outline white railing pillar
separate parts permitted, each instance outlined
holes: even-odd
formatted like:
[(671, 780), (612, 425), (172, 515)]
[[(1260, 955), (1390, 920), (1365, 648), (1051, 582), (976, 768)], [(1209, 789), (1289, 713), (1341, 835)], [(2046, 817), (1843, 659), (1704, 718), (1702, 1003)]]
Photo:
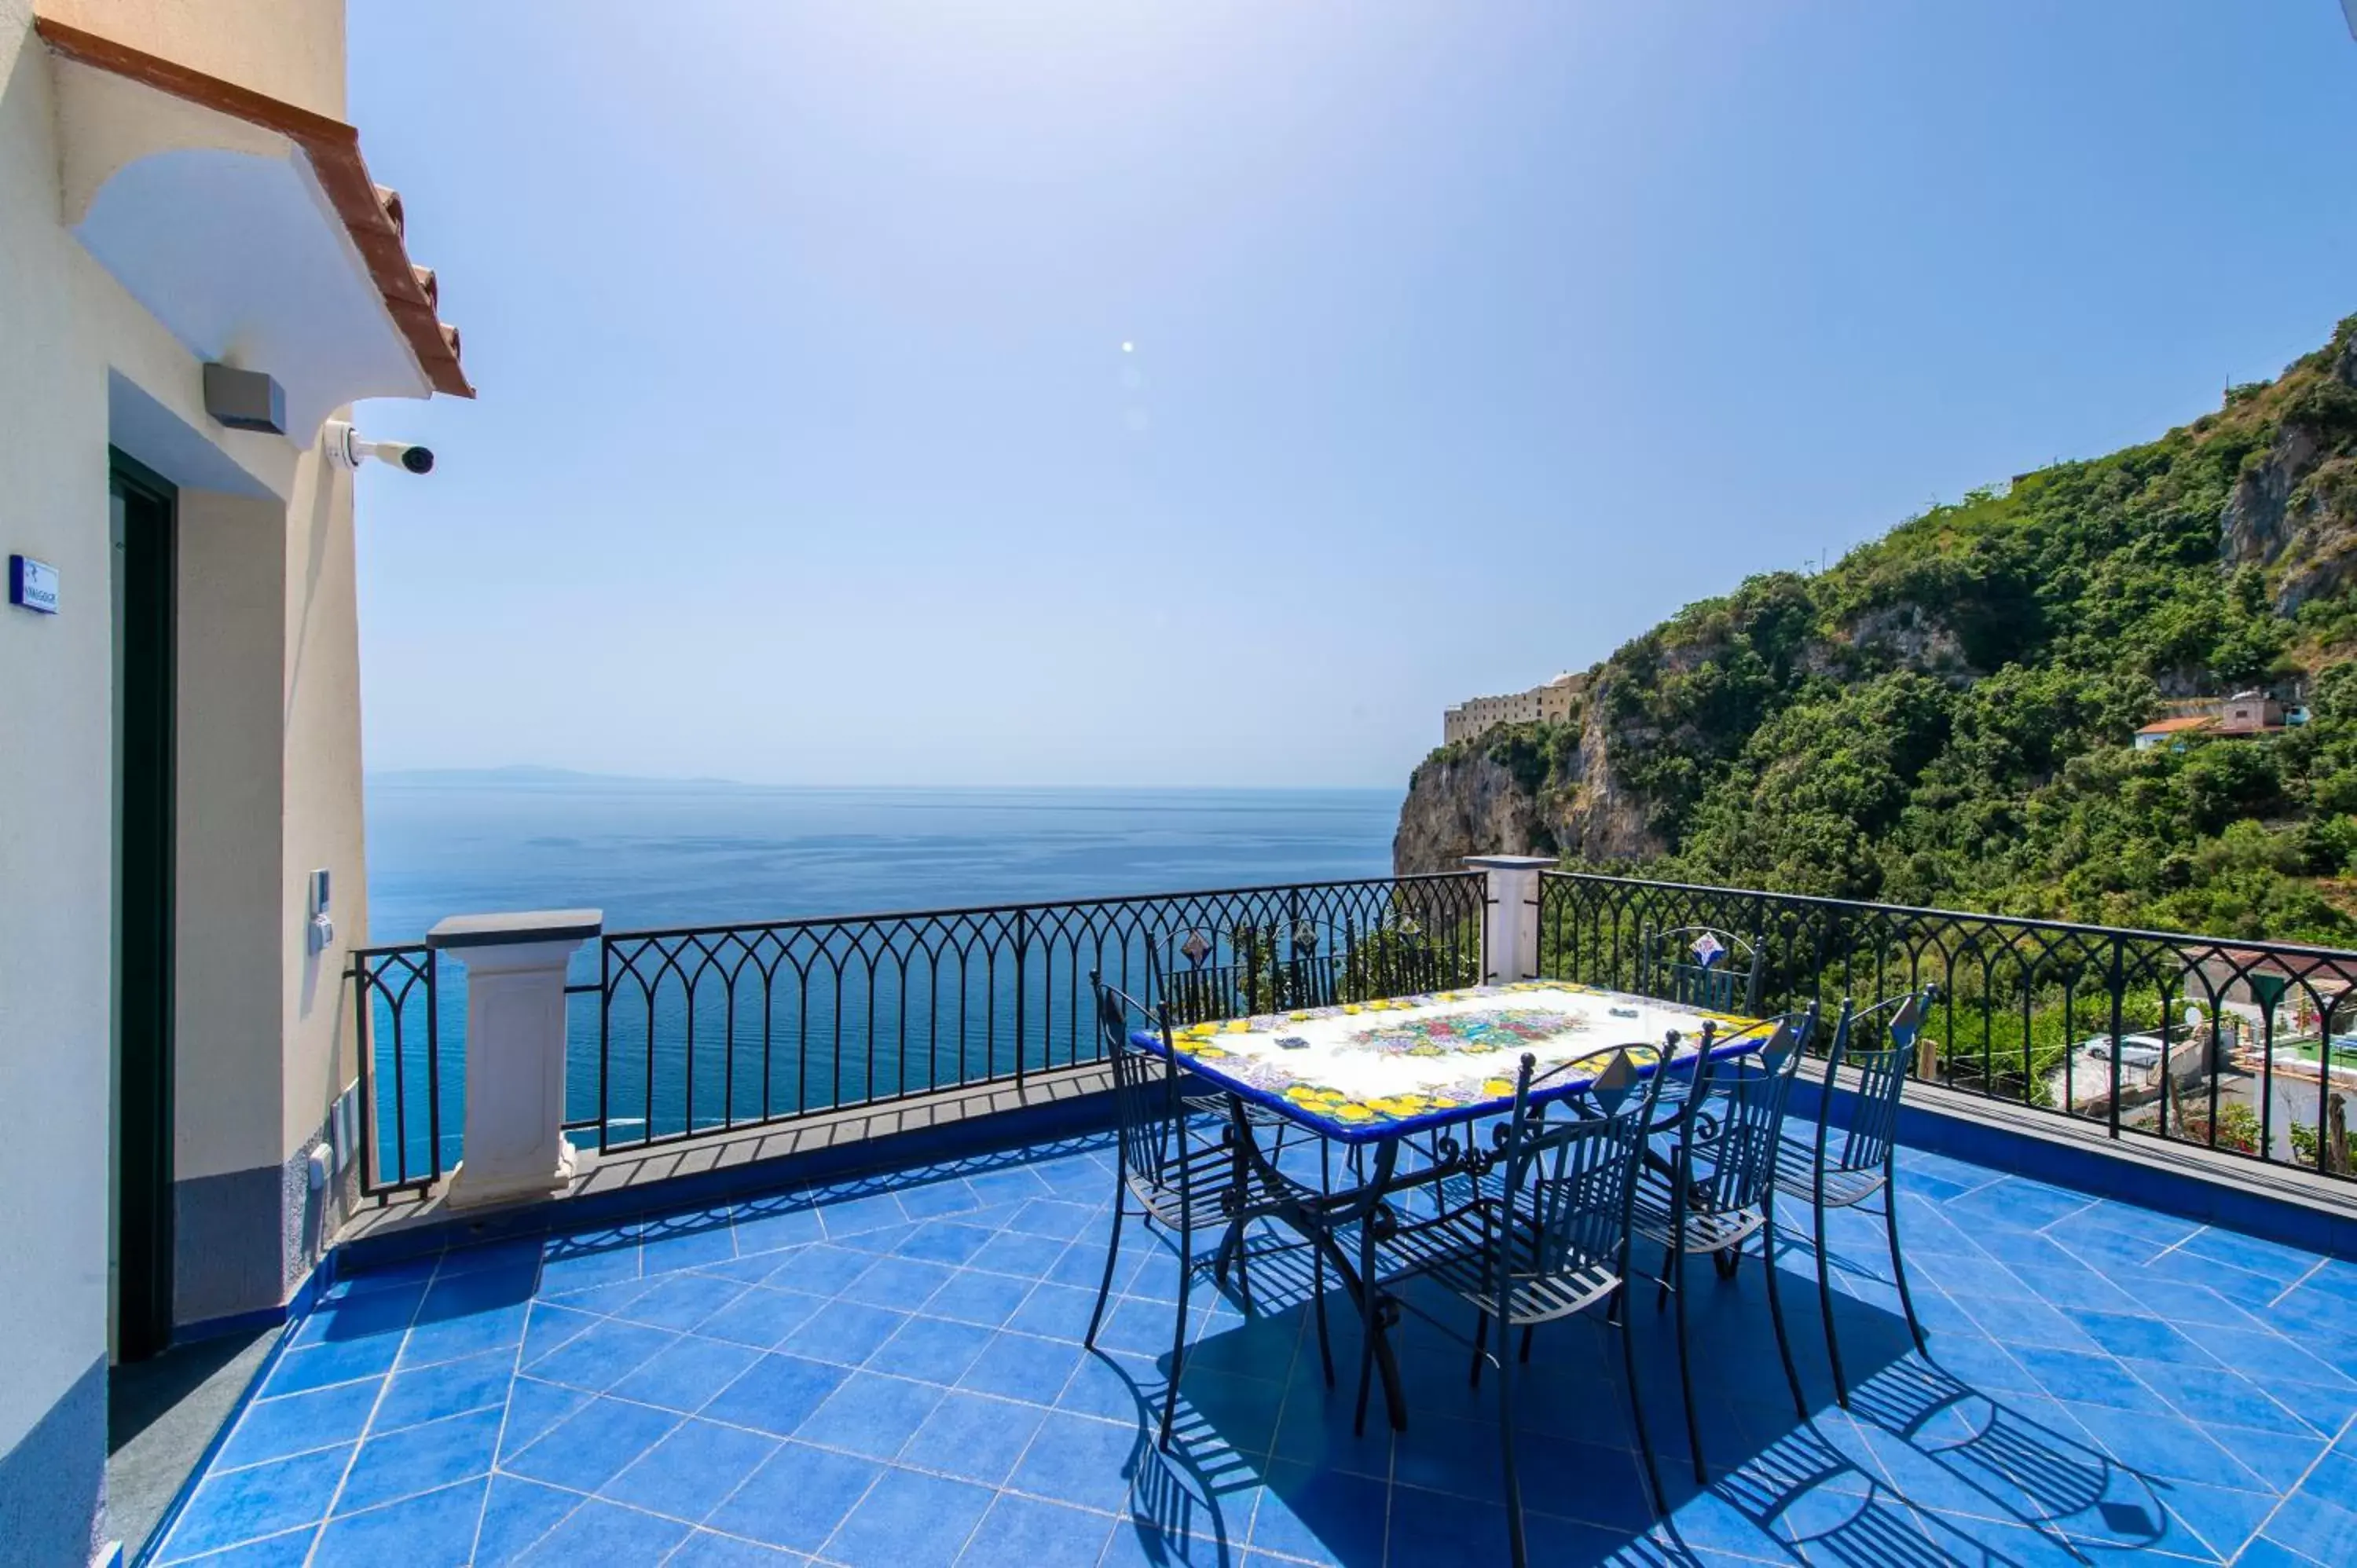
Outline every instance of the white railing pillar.
[(586, 1165), (563, 1134), (566, 1037), (565, 970), (573, 952), (602, 931), (602, 910), (556, 910), (454, 917), (437, 923), (427, 934), (428, 947), (466, 969), (468, 992), (464, 1079), (463, 1158), (452, 1174), (445, 1200), (452, 1208), (545, 1197), (562, 1193)]
[(1540, 956), (1538, 907), (1540, 871), (1555, 868), (1556, 861), (1545, 856), (1501, 855), (1466, 856), (1464, 865), (1484, 873), (1487, 886), (1482, 931), (1483, 972), (1491, 983), (1504, 983), (1535, 977)]

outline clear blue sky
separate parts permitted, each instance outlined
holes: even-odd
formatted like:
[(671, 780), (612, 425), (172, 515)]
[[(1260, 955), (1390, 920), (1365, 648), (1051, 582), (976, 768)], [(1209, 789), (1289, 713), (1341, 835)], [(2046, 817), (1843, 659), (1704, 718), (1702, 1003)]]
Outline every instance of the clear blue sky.
[(365, 475), (361, 549), (367, 742), (373, 768), (529, 764), (783, 782), (1396, 784), (1437, 739), (1444, 704), (1586, 666), (1686, 601), (1876, 534), (1928, 502), (2043, 463), (2150, 437), (2319, 343), (2357, 301), (2357, 46), (2335, 0), (1422, 5), (1103, 0), (949, 5), (414, 0), (351, 8), (352, 110), (376, 177), (404, 190), (414, 254), (437, 266), (481, 401), (368, 405), (366, 432), (430, 441), (442, 463), (431, 478)]

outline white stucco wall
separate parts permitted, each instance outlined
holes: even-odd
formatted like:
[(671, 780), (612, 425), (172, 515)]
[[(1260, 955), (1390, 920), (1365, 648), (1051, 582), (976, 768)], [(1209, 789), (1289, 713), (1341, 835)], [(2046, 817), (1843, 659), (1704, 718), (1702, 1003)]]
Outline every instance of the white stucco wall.
[[(30, 0), (0, 1), (0, 552), (35, 554), (60, 570), (64, 614), (45, 618), (0, 605), (0, 1097), (11, 1119), (0, 1149), (0, 1189), (38, 1197), (0, 1207), (0, 1256), (9, 1263), (0, 1320), (0, 1455), (9, 1452), (107, 1348), (113, 853), (113, 648), (107, 451), (111, 437), (180, 485), (180, 811), (176, 1176), (182, 1180), (275, 1165), (301, 1147), (350, 1067), (337, 1060), (344, 948), (365, 932), (350, 485), (278, 437), (224, 432), (202, 414), (199, 363), (110, 278), (61, 224), (53, 62), (32, 37)], [(332, 114), (342, 112), (342, 6), (321, 0), (41, 0), (45, 14)], [(305, 953), (303, 875), (317, 865), (335, 871), (339, 944), (321, 960)], [(249, 496), (206, 493), (228, 476)]]
[(0, 1453), (11, 1449), (106, 1348), (112, 906), (112, 650), (104, 368), (79, 311), (59, 306), (78, 295), (73, 242), (55, 222), (57, 166), (45, 50), (28, 45), (27, 0), (0, 0), (0, 553), (32, 553), (59, 568), (63, 614), (45, 618), (1, 605), (0, 611), (0, 1106), (9, 1107), (9, 1136), (0, 1140), (0, 1188), (28, 1199), (0, 1206), (0, 1256), (10, 1260), (8, 1288), (1, 1291)]
[(280, 912), (283, 797), (280, 771), (285, 513), (277, 504), (184, 489), (178, 506), (177, 942), (175, 1178), (182, 1181), (273, 1164), (282, 1157), (277, 1088), (281, 1078), (280, 972), (285, 943)]
[[(292, 1156), (317, 1132), (333, 1099), (357, 1074), (349, 987), (342, 979), (350, 949), (367, 942), (359, 657), (352, 477), (312, 453), (298, 466), (284, 536), (284, 811), (281, 869), (282, 923), (289, 937), (282, 994), (285, 1069), (280, 1152)], [(308, 878), (319, 867), (330, 871), (335, 938), (324, 954), (307, 952)]]
[(345, 115), (345, 10), (343, 0), (39, 0), (42, 15), (339, 120)]

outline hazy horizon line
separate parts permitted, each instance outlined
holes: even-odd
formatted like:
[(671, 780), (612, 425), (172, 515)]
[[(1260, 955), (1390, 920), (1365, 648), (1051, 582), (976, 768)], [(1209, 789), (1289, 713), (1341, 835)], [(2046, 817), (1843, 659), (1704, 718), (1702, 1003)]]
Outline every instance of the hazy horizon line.
[(986, 791), (1310, 793), (1405, 794), (1405, 785), (1336, 784), (1283, 784), (979, 782), (909, 783), (779, 781), (732, 779), (707, 775), (649, 775), (522, 763), (488, 766), (363, 768), (363, 783), (620, 784), (774, 790), (974, 792)]

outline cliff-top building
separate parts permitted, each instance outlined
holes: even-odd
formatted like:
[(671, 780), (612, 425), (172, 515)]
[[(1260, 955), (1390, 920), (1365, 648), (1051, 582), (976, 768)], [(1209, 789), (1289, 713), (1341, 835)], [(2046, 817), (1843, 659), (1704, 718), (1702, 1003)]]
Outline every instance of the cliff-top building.
[(1530, 722), (1566, 723), (1576, 701), (1585, 687), (1586, 676), (1566, 672), (1526, 692), (1495, 696), (1477, 697), (1444, 710), (1444, 745), (1471, 739), (1501, 724)]

